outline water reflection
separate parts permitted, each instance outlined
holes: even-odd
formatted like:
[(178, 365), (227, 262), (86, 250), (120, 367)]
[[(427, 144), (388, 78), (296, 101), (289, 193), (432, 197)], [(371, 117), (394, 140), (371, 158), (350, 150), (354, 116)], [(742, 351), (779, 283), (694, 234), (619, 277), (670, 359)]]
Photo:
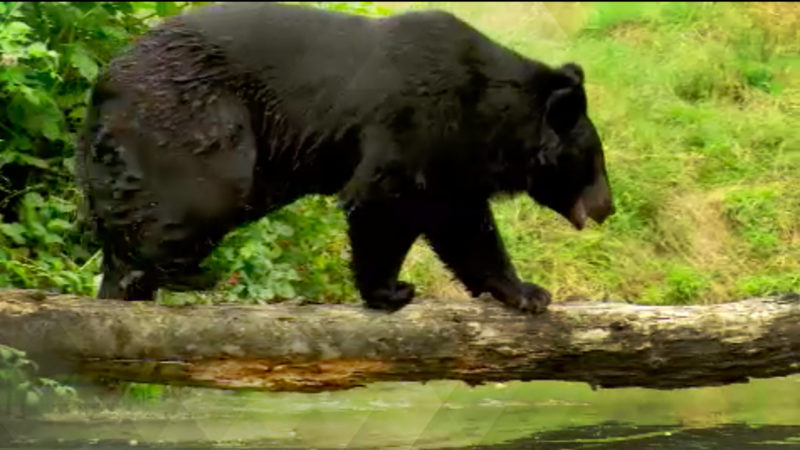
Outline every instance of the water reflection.
[(594, 391), (582, 383), (540, 382), (493, 384), (471, 388), (459, 382), (387, 383), (347, 391), (315, 394), (239, 392), (198, 389), (170, 389), (158, 398), (140, 402), (105, 396), (85, 410), (46, 416), (36, 420), (0, 419), (0, 439), (18, 446), (55, 448), (91, 445), (92, 449), (122, 446), (187, 448), (212, 444), (248, 448), (601, 448), (749, 448), (800, 447), (800, 377), (787, 377), (719, 387), (663, 391), (640, 389), (615, 389)]

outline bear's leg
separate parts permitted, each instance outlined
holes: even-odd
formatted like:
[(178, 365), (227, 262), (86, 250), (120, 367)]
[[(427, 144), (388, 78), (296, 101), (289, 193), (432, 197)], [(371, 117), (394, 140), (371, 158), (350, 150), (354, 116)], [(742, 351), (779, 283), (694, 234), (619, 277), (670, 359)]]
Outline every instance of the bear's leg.
[[(160, 97), (139, 99), (148, 108), (136, 108), (128, 104), (103, 106), (104, 115), (103, 136), (89, 149), (87, 175), (91, 184), (88, 194), (92, 199), (101, 240), (104, 244), (103, 284), (97, 296), (130, 300), (152, 300), (158, 287), (179, 291), (205, 289), (213, 286), (216, 280), (200, 268), (200, 264), (231, 229), (261, 212), (253, 204), (254, 169), (257, 157), (256, 139), (252, 131), (247, 106), (233, 94), (215, 91), (206, 95), (210, 99), (201, 110), (181, 103), (167, 103)], [(162, 115), (156, 111), (171, 110), (175, 116), (172, 122), (156, 120)], [(175, 123), (192, 125), (186, 129)], [(162, 89), (173, 89), (168, 82)]]
[(450, 206), (441, 206), (426, 230), (425, 235), (438, 255), (464, 284), (473, 295), (477, 296), (484, 292), (490, 293), (497, 299), (517, 309), (534, 313), (542, 313), (552, 299), (548, 291), (537, 285), (521, 281), (517, 275), (498, 232), (487, 201), (474, 204), (454, 207)]
[(414, 286), (409, 283), (398, 281), (397, 277), (408, 250), (420, 233), (404, 216), (400, 209), (381, 203), (367, 206), (359, 206), (348, 211), (349, 234), (352, 251), (352, 268), (354, 272), (356, 284), (368, 308), (392, 311), (398, 310), (410, 302), (414, 296)]
[(113, 251), (105, 247), (102, 266), (102, 280), (97, 297), (101, 299), (119, 299), (132, 301), (139, 300), (150, 301), (154, 299), (158, 287), (152, 273), (130, 267), (114, 256)]
[(183, 239), (169, 239), (168, 233), (162, 232), (157, 235), (166, 237), (159, 239), (139, 239), (136, 243), (137, 251), (126, 251), (108, 246), (104, 248), (103, 275), (102, 283), (97, 298), (133, 300), (153, 300), (158, 287), (176, 291), (206, 290), (213, 288), (217, 281), (215, 275), (202, 271), (200, 264), (221, 239), (221, 232), (213, 235), (199, 233), (189, 234)]

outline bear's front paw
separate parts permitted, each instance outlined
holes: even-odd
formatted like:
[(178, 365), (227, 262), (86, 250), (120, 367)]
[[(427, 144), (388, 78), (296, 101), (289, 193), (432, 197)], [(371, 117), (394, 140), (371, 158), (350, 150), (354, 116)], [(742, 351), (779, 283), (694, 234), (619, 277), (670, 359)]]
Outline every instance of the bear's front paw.
[(374, 290), (363, 297), (368, 308), (392, 312), (400, 309), (405, 306), (413, 300), (415, 293), (415, 289), (414, 285), (406, 282), (398, 281), (393, 287)]
[(534, 314), (540, 314), (546, 311), (547, 307), (551, 302), (551, 294), (545, 289), (533, 283), (522, 283), (518, 292), (513, 295), (508, 295), (503, 298), (503, 302), (517, 309)]

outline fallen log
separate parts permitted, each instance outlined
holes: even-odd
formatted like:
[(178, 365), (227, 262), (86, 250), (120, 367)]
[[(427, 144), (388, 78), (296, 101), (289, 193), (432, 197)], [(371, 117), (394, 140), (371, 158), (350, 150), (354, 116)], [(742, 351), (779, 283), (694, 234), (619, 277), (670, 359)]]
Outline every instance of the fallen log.
[(492, 381), (544, 379), (587, 382), (596, 387), (634, 386), (663, 389), (727, 384), (800, 372), (800, 296), (793, 294), (778, 298), (750, 299), (731, 303), (696, 306), (645, 306), (622, 303), (584, 302), (552, 305), (547, 313), (530, 317), (487, 299), (469, 300), (419, 299), (396, 313), (371, 312), (360, 305), (313, 305), (290, 302), (261, 306), (230, 305), (167, 307), (151, 303), (99, 300), (21, 290), (0, 290), (0, 343), (20, 349), (49, 370), (123, 380), (236, 389), (255, 389), (277, 391), (319, 391), (349, 388), (379, 381), (417, 381), (454, 378), (473, 384)]

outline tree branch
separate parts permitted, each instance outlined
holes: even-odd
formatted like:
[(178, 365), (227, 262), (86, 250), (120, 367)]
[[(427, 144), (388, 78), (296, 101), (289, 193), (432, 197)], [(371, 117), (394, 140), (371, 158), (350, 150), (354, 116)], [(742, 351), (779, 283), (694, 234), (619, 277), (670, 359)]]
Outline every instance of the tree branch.
[(149, 303), (99, 300), (18, 290), (0, 291), (0, 343), (24, 350), (50, 372), (65, 372), (135, 381), (242, 389), (317, 391), (348, 388), (378, 381), (418, 381), (456, 378), (470, 383), (541, 379), (583, 381), (599, 387), (637, 386), (662, 389), (725, 384), (800, 372), (800, 296), (793, 294), (777, 299), (755, 299), (705, 306), (642, 306), (620, 303), (553, 304), (547, 313), (533, 318), (508, 309), (493, 300), (459, 300), (419, 299), (394, 314), (366, 310), (363, 306), (279, 304), (264, 306), (221, 305), (213, 306), (165, 307)]

